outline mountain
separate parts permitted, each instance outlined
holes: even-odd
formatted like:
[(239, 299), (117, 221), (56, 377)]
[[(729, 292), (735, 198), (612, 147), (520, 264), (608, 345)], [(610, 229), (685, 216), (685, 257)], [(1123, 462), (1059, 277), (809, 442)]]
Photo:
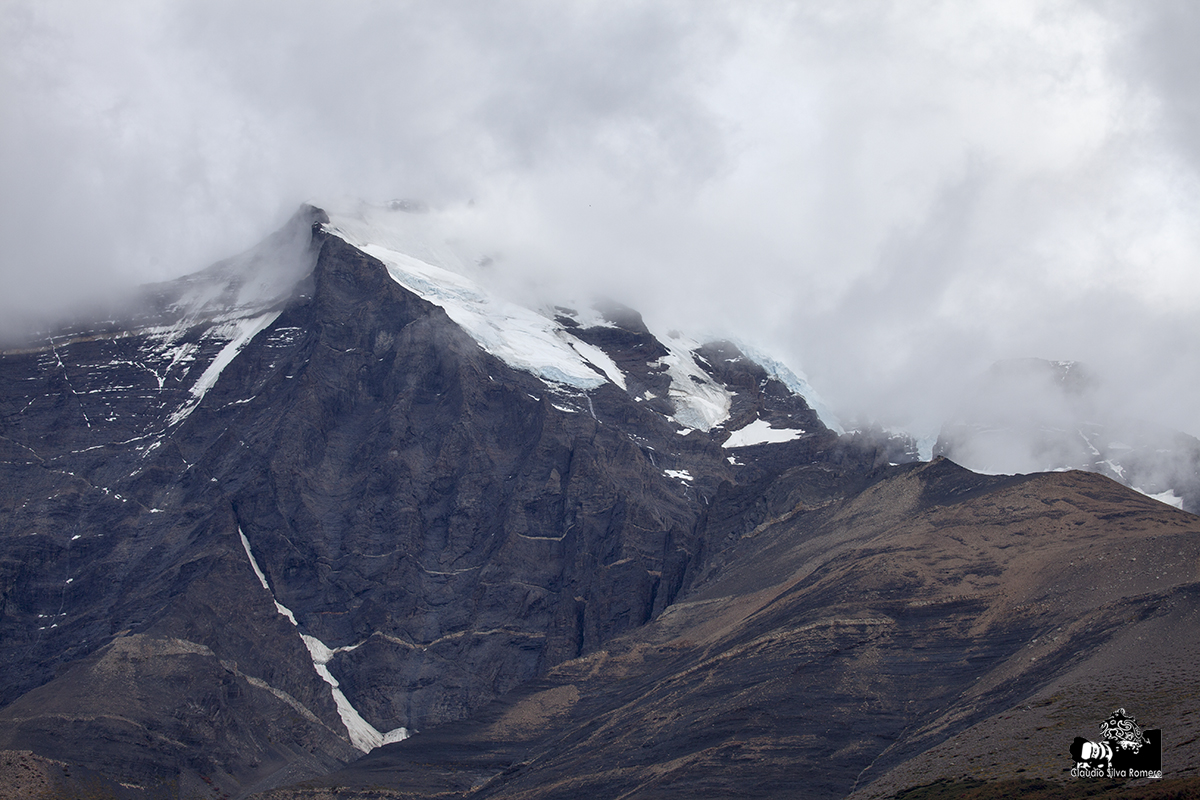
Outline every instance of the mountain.
[[(355, 785), (372, 797), (467, 793), (502, 797), (695, 795), (790, 796), (798, 779), (820, 798), (910, 786), (933, 773), (937, 748), (974, 747), (1018, 708), (1051, 696), (1069, 713), (1037, 741), (1049, 743), (1119, 698), (1185, 741), (1195, 704), (1186, 692), (1193, 658), (1198, 519), (1092, 474), (981, 477), (944, 459), (918, 464), (911, 441), (878, 433), (838, 434), (821, 419), (802, 379), (744, 347), (651, 330), (637, 312), (616, 304), (520, 305), (493, 287), (489, 263), (418, 204), (327, 211), (308, 206), (257, 248), (196, 274), (147, 288), (139, 301), (104, 320), (71, 324), (0, 353), (0, 779), (70, 796), (88, 786), (115, 797), (315, 797)], [(1021, 747), (988, 743), (1000, 777), (1032, 761)], [(1164, 767), (1183, 777), (1198, 766), (1185, 750), (1164, 748)], [(1043, 754), (1044, 772), (1059, 779), (1066, 759)], [(1115, 694), (1095, 686), (1097, 670), (1114, 677)]]

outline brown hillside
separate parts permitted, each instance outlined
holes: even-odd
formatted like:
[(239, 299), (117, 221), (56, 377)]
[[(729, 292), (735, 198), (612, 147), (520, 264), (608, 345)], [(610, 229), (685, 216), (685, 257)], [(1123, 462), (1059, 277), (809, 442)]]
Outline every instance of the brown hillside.
[[(511, 798), (604, 797), (878, 797), (941, 778), (1069, 780), (1067, 748), (1075, 735), (1094, 736), (1097, 723), (1119, 706), (1163, 734), (1163, 774), (1170, 779), (1200, 775), (1200, 679), (1200, 519), (1147, 498), (1098, 475), (1078, 472), (987, 478), (940, 460), (899, 470), (850, 499), (815, 508), (796, 507), (743, 536), (719, 561), (724, 564), (651, 624), (591, 655), (560, 666), (544, 681), (517, 691), (467, 721), (445, 725), (377, 751), (320, 782), (381, 796), (462, 795)], [(269, 797), (316, 797), (328, 790), (315, 787), (280, 790)]]

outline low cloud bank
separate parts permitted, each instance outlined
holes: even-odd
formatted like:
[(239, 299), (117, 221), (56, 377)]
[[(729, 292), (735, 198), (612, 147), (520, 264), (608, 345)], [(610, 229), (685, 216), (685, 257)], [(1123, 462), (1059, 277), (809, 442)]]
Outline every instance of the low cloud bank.
[(1193, 398), (1200, 380), (1199, 89), (1192, 80), (1200, 15), (1189, 3), (1011, 2), (839, 6), (791, 2), (720, 8), (689, 4), (397, 3), (393, 4), (180, 2), (65, 5), (11, 0), (0, 14), (0, 56), (6, 111), (0, 124), (1, 317), (9, 328), (142, 281), (166, 279), (244, 250), (310, 200), (415, 197), (456, 218), (463, 234), (485, 242), (509, 281), (599, 289), (679, 327), (738, 334), (801, 368), (845, 421), (861, 416), (916, 430), (931, 429), (961, 401), (960, 388), (1001, 358), (1036, 356), (1102, 365), (1131, 414), (1200, 434)]

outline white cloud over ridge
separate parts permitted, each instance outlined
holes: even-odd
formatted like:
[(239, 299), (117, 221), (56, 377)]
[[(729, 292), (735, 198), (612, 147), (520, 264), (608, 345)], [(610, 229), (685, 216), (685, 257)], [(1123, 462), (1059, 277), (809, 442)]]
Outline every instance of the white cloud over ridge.
[(534, 280), (588, 281), (675, 325), (728, 330), (761, 342), (805, 373), (847, 420), (859, 413), (915, 424), (953, 400), (953, 387), (998, 358), (1026, 356), (1084, 360), (1116, 374), (1122, 402), (1199, 435), (1200, 417), (1190, 400), (1200, 383), (1200, 182), (1200, 91), (1193, 87), (1200, 16), (1187, 2), (1118, 3), (1061, 1), (702, 4), (679, 2), (174, 2), (50, 3), (4, 0), (0, 4), (0, 215), (2, 311), (8, 317), (95, 293), (114, 282), (169, 278), (245, 248), (276, 226), (302, 201), (349, 195), (378, 200), (416, 196), (451, 212), (504, 256), (498, 267)]

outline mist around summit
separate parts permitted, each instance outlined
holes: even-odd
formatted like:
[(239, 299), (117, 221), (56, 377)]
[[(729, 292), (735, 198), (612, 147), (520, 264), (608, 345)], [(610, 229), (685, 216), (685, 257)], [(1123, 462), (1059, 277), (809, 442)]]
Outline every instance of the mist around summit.
[(1123, 414), (1200, 435), (1191, 398), (1198, 383), (1197, 166), (1193, 36), (1200, 24), (1190, 3), (1114, 4), (1100, 2), (904, 3), (849, 8), (810, 3), (767, 3), (755, 7), (655, 4), (480, 7), (466, 2), (377, 5), (182, 2), (149, 10), (137, 3), (51, 5), (13, 0), (0, 11), (6, 113), (0, 124), (0, 227), (5, 240), (2, 328), (42, 327), (62, 310), (119, 303), (137, 284), (170, 279), (243, 251), (283, 224), (299, 204), (346, 196), (376, 203), (411, 197), (454, 218), (463, 236), (482, 243), (506, 282), (597, 289), (675, 328), (737, 334), (804, 373), (843, 420), (862, 419), (932, 438), (973, 380), (997, 361), (1030, 357), (1083, 363), (1108, 376)]
[[(1173, 798), (1200, 788), (1200, 517), (1200, 49), (1200, 6), (1185, 0), (901, 0), (874, 2), (365, 2), (0, 0), (0, 675), (0, 797), (270, 800), (737, 796), (877, 800), (923, 792), (1012, 797), (1027, 789)], [(1156, 775), (1098, 777), (1097, 723), (1135, 718), (1154, 735)]]

